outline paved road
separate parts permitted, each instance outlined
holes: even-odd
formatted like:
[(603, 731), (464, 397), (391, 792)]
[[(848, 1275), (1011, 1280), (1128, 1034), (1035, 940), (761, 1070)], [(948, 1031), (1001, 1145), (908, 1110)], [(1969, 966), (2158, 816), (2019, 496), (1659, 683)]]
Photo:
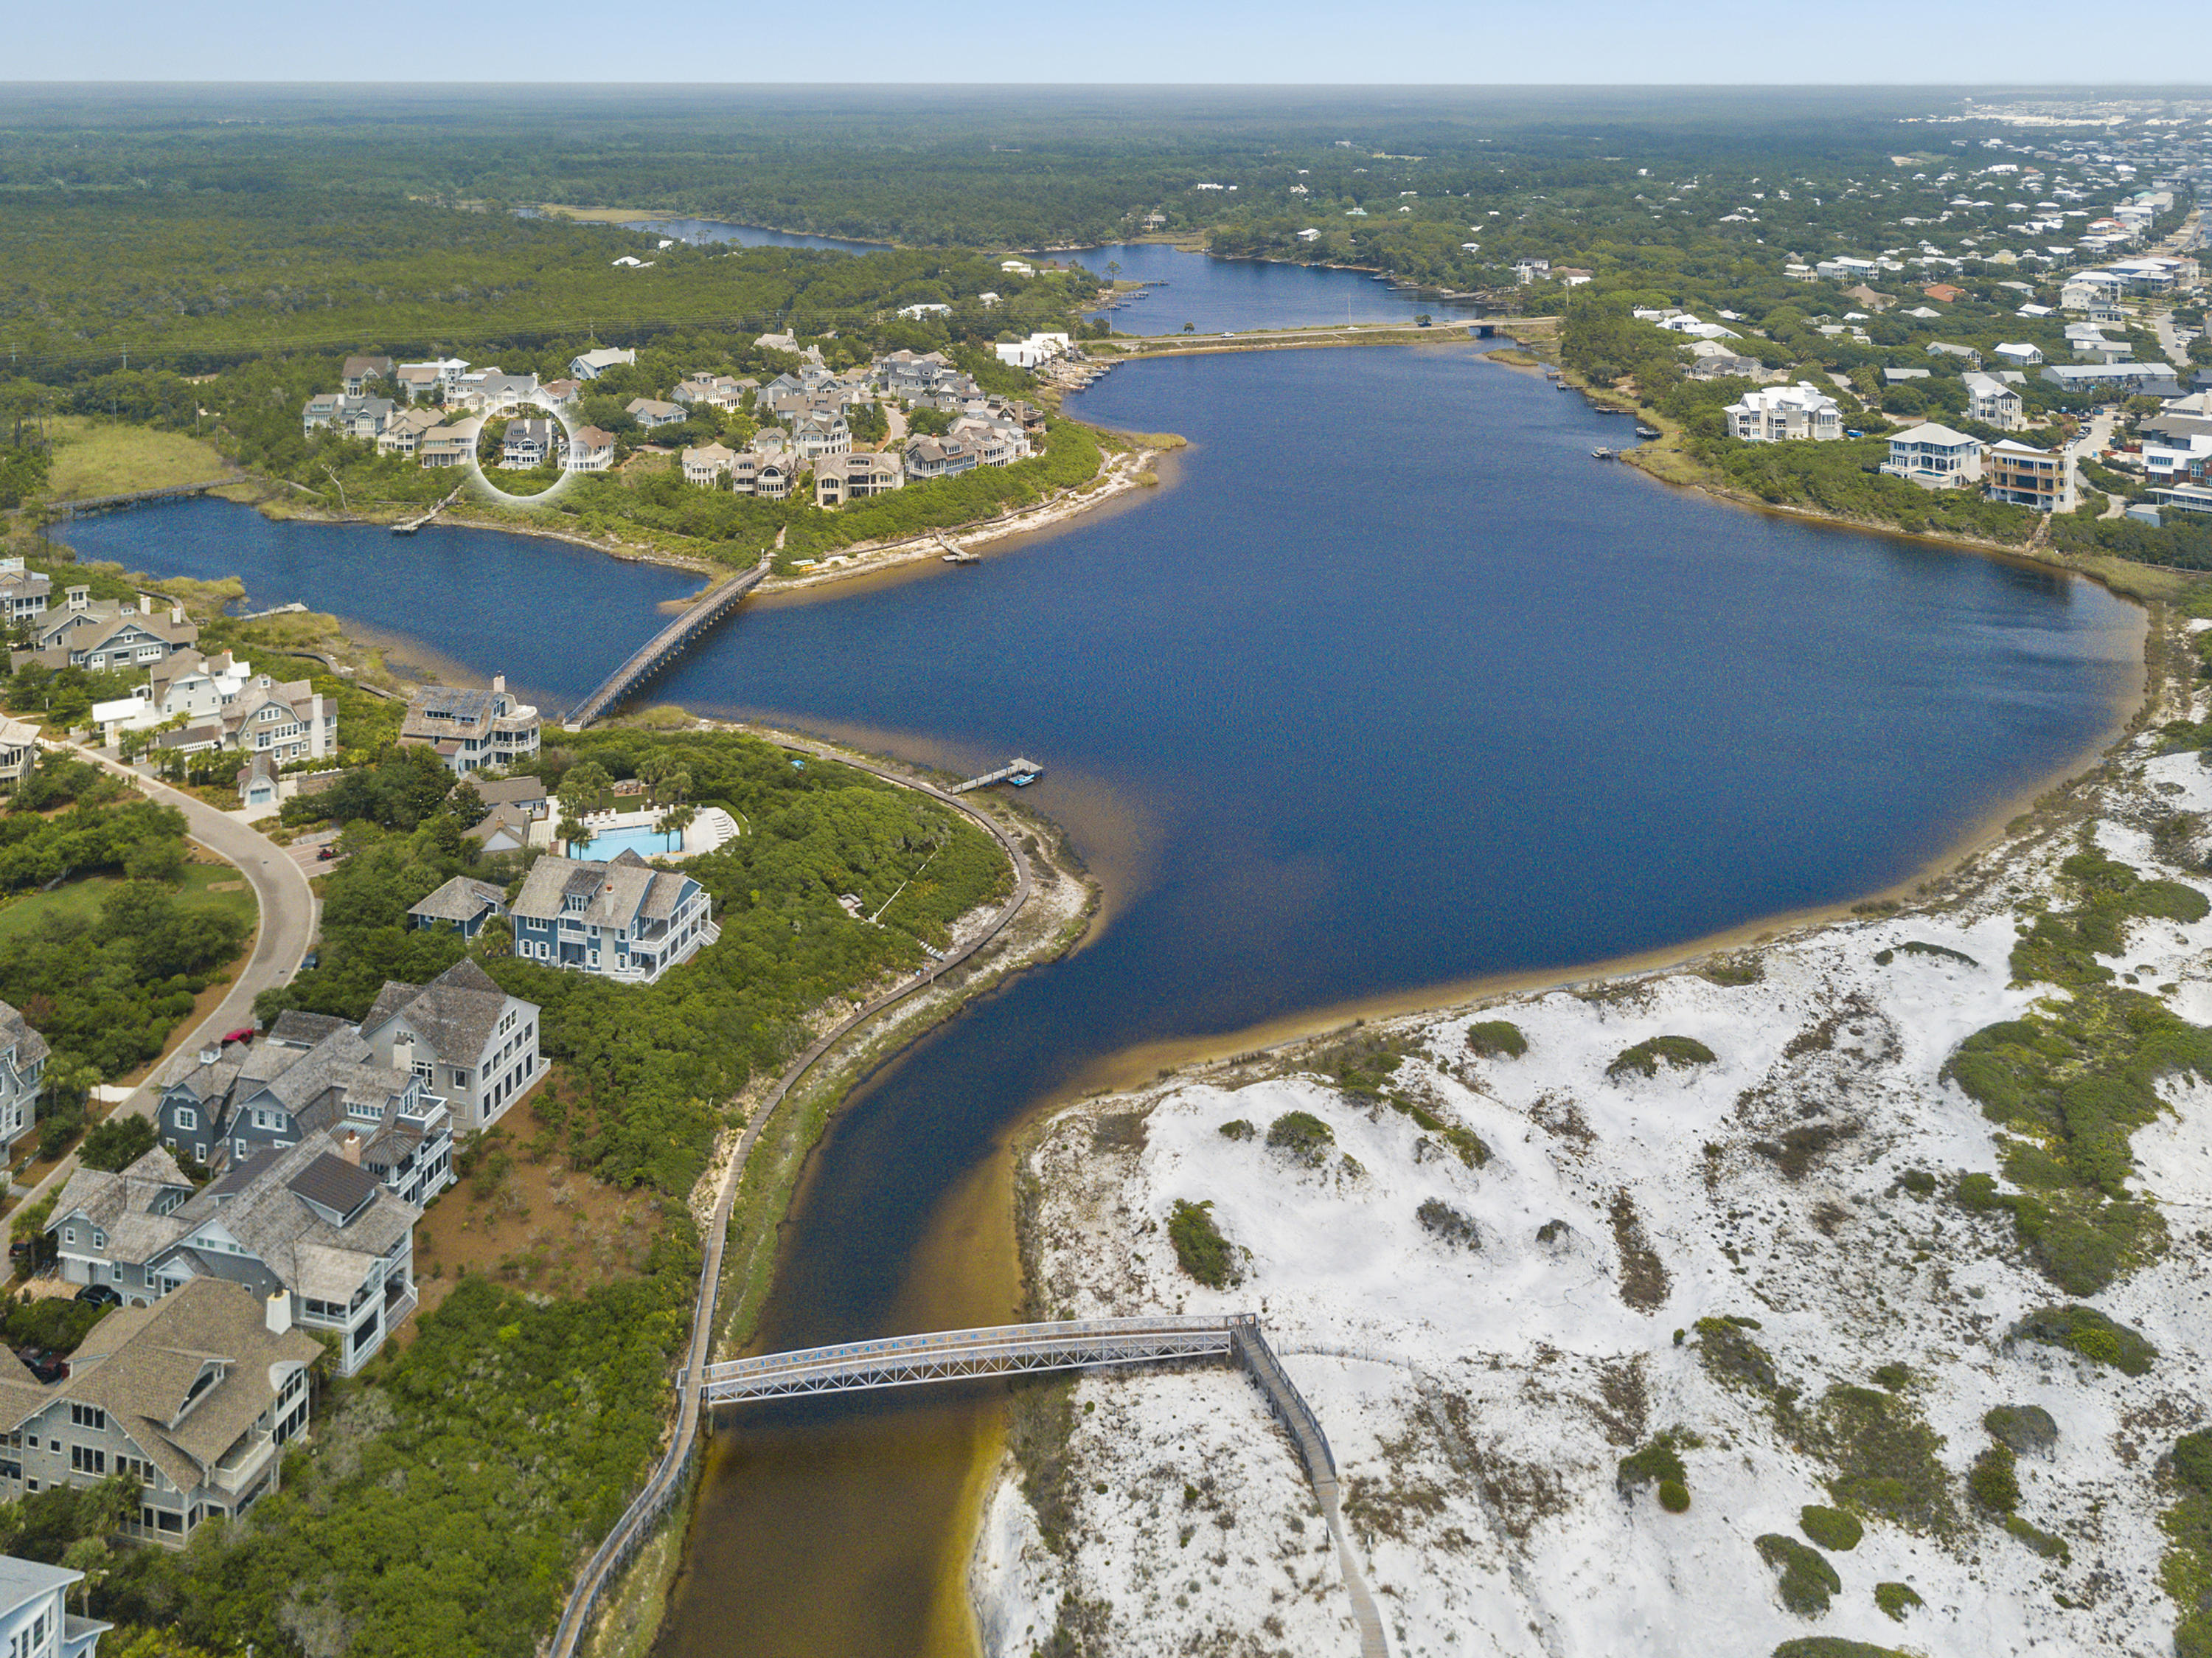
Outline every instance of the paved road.
[[(81, 746), (72, 745), (83, 756), (125, 777), (155, 801), (178, 808), (185, 816), (189, 835), (197, 844), (237, 867), (252, 887), (261, 919), (251, 956), (221, 1002), (175, 1047), (178, 1051), (253, 1022), (252, 1003), (262, 991), (290, 982), (319, 929), (319, 903), (301, 866), (284, 850), (240, 820)], [(114, 1111), (117, 1115), (151, 1116), (155, 1100), (155, 1089), (143, 1085)], [(33, 1187), (27, 1202), (35, 1202), (64, 1182), (76, 1166), (73, 1154)]]

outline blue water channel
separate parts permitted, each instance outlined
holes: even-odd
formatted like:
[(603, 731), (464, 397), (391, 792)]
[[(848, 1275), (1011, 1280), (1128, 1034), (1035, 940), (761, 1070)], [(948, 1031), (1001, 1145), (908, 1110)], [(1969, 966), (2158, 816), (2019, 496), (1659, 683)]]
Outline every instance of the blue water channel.
[[(1146, 499), (981, 563), (799, 605), (748, 607), (653, 689), (654, 698), (853, 735), (928, 759), (993, 766), (1019, 752), (1049, 768), (1028, 799), (1066, 821), (1113, 884), (1110, 923), (1091, 947), (983, 1002), (874, 1077), (826, 1140), (792, 1219), (762, 1341), (783, 1348), (1010, 1315), (1008, 1305), (975, 1307), (927, 1239), (1011, 1122), (1099, 1059), (1151, 1040), (1235, 1031), (1277, 1015), (1489, 974), (1596, 962), (1889, 887), (2098, 743), (2141, 675), (2136, 613), (2094, 586), (2049, 570), (1733, 509), (1590, 457), (1627, 426), (1461, 344), (1173, 358), (1122, 366), (1070, 406), (1091, 421), (1191, 438)], [(763, 1412), (721, 1442), (661, 1650), (676, 1654), (919, 1655), (958, 1585), (943, 1569), (983, 1403), (895, 1397)], [(242, 509), (205, 502), (93, 521), (70, 532), (82, 552), (157, 572), (240, 573), (261, 602), (295, 599), (426, 641), (438, 653), (566, 706), (652, 629), (655, 602), (695, 583), (554, 542), (455, 530), (419, 535), (269, 524)]]
[(1200, 334), (1265, 327), (1316, 326), (1333, 323), (1411, 322), (1419, 314), (1431, 314), (1439, 327), (1475, 313), (1471, 302), (1452, 303), (1411, 290), (1400, 291), (1368, 272), (1255, 260), (1217, 259), (1161, 244), (1132, 243), (1081, 249), (1054, 256), (1074, 260), (1102, 278), (1160, 284), (1136, 290), (1113, 310), (1091, 314), (1107, 318), (1116, 332), (1150, 336), (1179, 333), (1188, 322)]
[(783, 231), (721, 221), (673, 216), (622, 221), (626, 229), (655, 234), (693, 245), (714, 244), (810, 248), (863, 253), (884, 249), (887, 244)]

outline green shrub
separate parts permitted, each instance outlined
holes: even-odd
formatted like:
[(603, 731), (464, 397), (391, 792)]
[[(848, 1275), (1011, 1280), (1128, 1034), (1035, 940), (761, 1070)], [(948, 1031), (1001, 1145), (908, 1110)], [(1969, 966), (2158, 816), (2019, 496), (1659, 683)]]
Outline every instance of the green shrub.
[(2132, 1377), (2148, 1374), (2158, 1356), (2157, 1350), (2140, 1332), (2113, 1320), (2095, 1308), (2076, 1304), (2042, 1308), (2027, 1315), (2008, 1334), (2008, 1340), (2026, 1339), (2069, 1350)]
[(1712, 983), (1725, 987), (1739, 987), (1761, 982), (1765, 976), (1763, 960), (1758, 956), (1748, 953), (1713, 957), (1698, 969), (1700, 975)]
[(1219, 1125), (1218, 1131), (1221, 1136), (1232, 1141), (1245, 1141), (1254, 1137), (1256, 1131), (1253, 1124), (1246, 1119), (1237, 1119)]
[(1770, 1533), (1757, 1537), (1753, 1545), (1768, 1567), (1777, 1574), (1781, 1598), (1788, 1610), (1808, 1618), (1826, 1612), (1831, 1597), (1841, 1590), (1841, 1581), (1832, 1565), (1818, 1551), (1784, 1534)]
[(1954, 1189), (1954, 1200), (1960, 1207), (1974, 1213), (1986, 1212), (1998, 1206), (1999, 1199), (1994, 1176), (1985, 1173), (1960, 1173)]
[(1304, 1111), (1293, 1111), (1278, 1117), (1271, 1125), (1265, 1143), (1269, 1148), (1287, 1152), (1297, 1161), (1310, 1167), (1320, 1167), (1327, 1161), (1328, 1151), (1334, 1145), (1334, 1132), (1325, 1122)]
[(1620, 1052), (1607, 1067), (1607, 1076), (1616, 1080), (1631, 1075), (1654, 1077), (1662, 1063), (1674, 1069), (1686, 1070), (1699, 1064), (1715, 1063), (1717, 1056), (1697, 1039), (1676, 1035), (1662, 1035), (1632, 1045)]
[(2008, 1533), (2026, 1544), (2044, 1557), (2057, 1560), (2062, 1564), (2070, 1564), (2070, 1550), (2063, 1539), (2042, 1530), (2017, 1515), (2007, 1515), (2003, 1522)]
[(1855, 1548), (1863, 1537), (1863, 1527), (1857, 1517), (1838, 1509), (1815, 1505), (1805, 1505), (1801, 1510), (1801, 1527), (1812, 1541), (1829, 1551), (1848, 1551)]
[(2049, 1455), (2057, 1443), (2057, 1429), (2054, 1419), (2042, 1407), (2033, 1405), (1998, 1405), (1985, 1413), (1982, 1423), (1993, 1437), (2017, 1454)]
[(1660, 1504), (1666, 1511), (1677, 1514), (1686, 1512), (1691, 1505), (1691, 1495), (1686, 1484), (1682, 1480), (1662, 1480), (1658, 1486), (1657, 1495)]
[(1910, 1655), (1862, 1642), (1828, 1636), (1814, 1636), (1785, 1641), (1774, 1649), (1771, 1658), (1910, 1658)]
[(1439, 1199), (1431, 1198), (1423, 1201), (1417, 1210), (1417, 1220), (1425, 1229), (1444, 1242), (1473, 1249), (1480, 1248), (1480, 1229), (1473, 1219)]
[(1936, 1177), (1928, 1171), (1914, 1169), (1903, 1172), (1898, 1178), (1898, 1185), (1903, 1189), (1917, 1197), (1929, 1197), (1933, 1195), (1936, 1188)]
[(1874, 1594), (1877, 1606), (1893, 1621), (1903, 1623), (1911, 1609), (1924, 1606), (1924, 1600), (1909, 1585), (1902, 1582), (1888, 1582), (1876, 1584)]
[(1524, 1056), (1528, 1049), (1527, 1039), (1518, 1027), (1508, 1021), (1497, 1020), (1477, 1022), (1470, 1026), (1466, 1035), (1466, 1045), (1476, 1055), (1486, 1058), (1504, 1057), (1516, 1058)]
[(1243, 1279), (1233, 1248), (1220, 1232), (1211, 1214), (1212, 1200), (1195, 1203), (1177, 1199), (1171, 1211), (1169, 1226), (1170, 1237), (1182, 1270), (1199, 1283), (1215, 1289), (1232, 1288)]
[(1954, 948), (1919, 941), (1906, 941), (1897, 947), (1899, 953), (1922, 955), (1937, 959), (1953, 960), (1970, 967), (1979, 966), (1975, 959)]
[(2212, 1430), (2201, 1430), (2181, 1436), (2177, 1442), (2172, 1454), (2172, 1466), (2177, 1478), (2200, 1492), (2212, 1496)]
[(1683, 1448), (1693, 1448), (1703, 1442), (1686, 1429), (1675, 1428), (1660, 1433), (1638, 1449), (1620, 1460), (1617, 1466), (1616, 1488), (1625, 1495), (1650, 1484), (1663, 1486), (1669, 1482), (1686, 1486), (1686, 1470), (1680, 1454)]
[(1900, 1363), (1892, 1362), (1880, 1367), (1875, 1371), (1873, 1378), (1877, 1386), (1890, 1393), (1901, 1393), (1911, 1387), (1914, 1378), (1910, 1368)]
[(1978, 1506), (1993, 1515), (2009, 1515), (2016, 1509), (2021, 1498), (2014, 1453), (2008, 1447), (1999, 1442), (1984, 1448), (1976, 1456), (1968, 1477), (1968, 1490)]
[(1837, 1505), (1865, 1517), (1886, 1519), (1917, 1532), (1943, 1533), (1956, 1523), (1949, 1478), (1936, 1454), (1945, 1442), (1907, 1402), (1893, 1394), (1847, 1384), (1832, 1387), (1801, 1424), (1804, 1448), (1824, 1458), (1833, 1470), (1827, 1484)]
[(1773, 1394), (1781, 1387), (1772, 1357), (1745, 1332), (1760, 1328), (1756, 1320), (1732, 1316), (1703, 1318), (1695, 1322), (1700, 1360), (1710, 1375), (1723, 1383)]

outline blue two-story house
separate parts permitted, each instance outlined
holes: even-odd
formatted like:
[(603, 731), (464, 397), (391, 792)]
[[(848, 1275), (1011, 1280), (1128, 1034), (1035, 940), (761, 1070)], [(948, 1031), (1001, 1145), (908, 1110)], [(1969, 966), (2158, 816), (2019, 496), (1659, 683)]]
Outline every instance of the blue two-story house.
[(547, 855), (532, 864), (511, 911), (516, 957), (628, 982), (650, 983), (719, 937), (708, 894), (696, 881), (679, 873), (655, 870), (633, 851), (625, 850), (606, 863)]

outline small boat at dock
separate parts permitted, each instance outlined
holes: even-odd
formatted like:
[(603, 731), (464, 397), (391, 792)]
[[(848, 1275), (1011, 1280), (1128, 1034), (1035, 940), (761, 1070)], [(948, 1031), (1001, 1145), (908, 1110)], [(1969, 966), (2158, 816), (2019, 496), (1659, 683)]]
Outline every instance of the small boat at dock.
[(951, 551), (941, 555), (942, 561), (950, 564), (961, 565), (976, 564), (981, 562), (980, 555), (963, 551)]
[(1591, 450), (1592, 457), (1602, 460), (1611, 460), (1616, 458), (1615, 451), (1608, 448), (1601, 446)]
[(1662, 435), (1661, 431), (1647, 424), (1640, 423), (1636, 427), (1636, 434), (1639, 438), (1646, 440), (1655, 440), (1660, 438)]

